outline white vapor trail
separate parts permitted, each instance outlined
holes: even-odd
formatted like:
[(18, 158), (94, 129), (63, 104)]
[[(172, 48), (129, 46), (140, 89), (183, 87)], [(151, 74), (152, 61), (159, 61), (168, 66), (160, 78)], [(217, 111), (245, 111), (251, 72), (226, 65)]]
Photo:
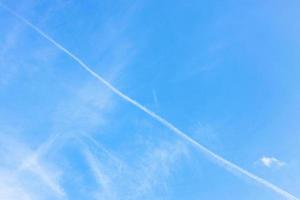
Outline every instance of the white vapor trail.
[(147, 108), (138, 102), (128, 96), (119, 90), (94, 71), (88, 66), (79, 58), (67, 49), (53, 39), (41, 30), (26, 19), (21, 16), (9, 8), (5, 6), (0, 4), (0, 6), (19, 19), (24, 23), (30, 27), (55, 46), (69, 56), (81, 66), (85, 70), (91, 75), (97, 79), (114, 93), (124, 100), (141, 110), (156, 120), (176, 134), (183, 139), (191, 144), (197, 149), (211, 159), (215, 161), (222, 167), (232, 173), (237, 173), (244, 176), (249, 178), (267, 188), (280, 195), (286, 199), (291, 200), (300, 200), (300, 199), (291, 194), (283, 189), (252, 173), (225, 159), (219, 155), (210, 150), (196, 141), (180, 130), (174, 125), (162, 117)]

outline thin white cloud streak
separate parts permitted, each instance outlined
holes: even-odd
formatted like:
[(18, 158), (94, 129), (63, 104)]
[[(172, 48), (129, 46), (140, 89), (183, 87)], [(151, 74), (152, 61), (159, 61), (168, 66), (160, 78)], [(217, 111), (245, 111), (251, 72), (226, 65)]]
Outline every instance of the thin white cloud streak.
[[(37, 150), (33, 152), (26, 144), (15, 139), (10, 136), (2, 135), (3, 140), (0, 145), (1, 146), (0, 155), (2, 159), (0, 165), (0, 182), (4, 182), (4, 185), (0, 184), (0, 199), (21, 199), (19, 200), (28, 199), (37, 199), (33, 196), (41, 196), (45, 197), (46, 194), (42, 192), (42, 187), (45, 186), (47, 187), (47, 191), (51, 191), (51, 195), (53, 194), (59, 199), (65, 199), (65, 193), (59, 183), (60, 175), (61, 171), (57, 170), (54, 166), (49, 166), (39, 160), (40, 155), (46, 150), (46, 144), (42, 146)], [(37, 184), (41, 185), (39, 189), (35, 188)], [(13, 198), (16, 196), (17, 198)]]
[[(163, 197), (168, 196), (168, 179), (167, 179), (178, 166), (177, 164), (187, 153), (186, 145), (181, 142), (163, 142), (157, 147), (156, 145), (147, 147), (145, 152), (140, 152), (139, 157), (135, 159), (136, 163), (131, 166), (122, 166), (123, 170), (119, 172), (119, 163), (115, 162), (111, 157), (104, 157), (96, 151), (92, 150), (91, 145), (81, 141), (84, 147), (82, 151), (89, 168), (99, 187), (97, 191), (93, 193), (96, 199), (104, 199), (108, 200), (119, 199), (128, 199), (132, 200), (137, 199), (167, 199)], [(144, 144), (142, 145), (144, 146), (150, 143)]]
[(98, 161), (97, 160), (91, 152), (86, 150), (84, 153), (86, 159), (89, 165), (95, 176), (96, 177), (99, 184), (100, 185), (104, 188), (108, 188), (109, 182), (109, 177), (106, 176), (100, 169), (98, 165)]
[(50, 138), (35, 151), (29, 155), (29, 156), (24, 159), (18, 168), (17, 171), (20, 171), (26, 169), (31, 167), (29, 166), (36, 164), (41, 156), (42, 154), (46, 153), (60, 136), (62, 134), (56, 134), (51, 136), (50, 137)]
[(160, 108), (159, 107), (159, 104), (156, 92), (156, 90), (154, 90), (152, 91), (154, 104), (156, 109)]
[(252, 173), (225, 159), (219, 155), (213, 152), (190, 137), (187, 134), (180, 130), (174, 125), (168, 121), (147, 108), (138, 102), (132, 99), (119, 90), (94, 71), (88, 66), (79, 58), (72, 53), (41, 30), (30, 22), (9, 8), (1, 4), (0, 5), (10, 13), (19, 19), (24, 23), (30, 27), (55, 46), (69, 56), (75, 61), (86, 71), (91, 75), (97, 79), (103, 84), (107, 87), (113, 92), (124, 100), (138, 108), (159, 122), (180, 137), (188, 142), (201, 152), (218, 163), (222, 167), (230, 172), (239, 174), (249, 178), (258, 183), (270, 189), (276, 193), (284, 197), (289, 200), (300, 200), (300, 199), (291, 194), (283, 189)]
[[(0, 68), (1, 72), (0, 77), (0, 87), (6, 86), (9, 82), (15, 76), (17, 72), (17, 70), (16, 66), (10, 64), (9, 67), (5, 63), (11, 58), (8, 56), (8, 52), (12, 50), (16, 44), (18, 40), (20, 35), (21, 35), (23, 30), (20, 26), (21, 25), (15, 25), (13, 26), (12, 26), (6, 35), (3, 35), (3, 38), (5, 38), (3, 42), (1, 42), (0, 53)], [(2, 32), (1, 36), (3, 34)]]
[(37, 163), (32, 164), (28, 167), (25, 169), (29, 170), (35, 174), (38, 175), (41, 180), (53, 191), (59, 196), (62, 197), (66, 197), (66, 195), (64, 191), (60, 185), (59, 185), (55, 179), (55, 177), (49, 176), (49, 172), (46, 171), (41, 165), (36, 162)]
[(24, 170), (29, 170), (38, 175), (43, 181), (45, 183), (57, 194), (62, 197), (66, 196), (64, 191), (61, 187), (53, 178), (48, 175), (50, 174), (46, 172), (44, 168), (41, 167), (39, 163), (39, 159), (44, 153), (48, 151), (55, 142), (60, 136), (62, 134), (55, 134), (48, 139), (47, 142), (42, 145), (35, 151), (26, 158), (17, 169), (17, 173), (18, 173)]
[[(22, 158), (20, 164), (16, 168), (15, 175), (17, 176), (25, 172), (29, 172), (39, 177), (40, 181), (49, 187), (57, 196), (63, 199), (67, 197), (66, 193), (60, 183), (58, 178), (56, 178), (50, 170), (46, 168), (41, 164), (41, 160), (45, 154), (52, 150), (60, 142), (64, 142), (65, 139), (69, 137), (73, 137), (77, 138), (76, 135), (71, 135), (61, 130), (58, 133), (52, 134), (48, 137), (48, 139), (32, 152)], [(89, 103), (96, 104), (95, 100), (100, 98), (95, 98), (89, 95), (96, 92), (88, 86), (79, 92), (80, 105), (88, 102)], [(91, 136), (84, 133), (80, 131), (81, 135), (88, 139), (91, 143), (106, 154), (112, 159), (116, 162), (121, 163), (118, 159), (107, 150), (101, 143), (97, 141)], [(79, 117), (82, 113), (86, 112), (81, 110), (83, 109), (72, 97), (72, 102), (68, 102), (61, 107), (66, 107), (71, 105), (71, 109), (75, 108), (76, 108), (77, 113), (79, 109)], [(103, 109), (112, 106), (107, 102), (112, 103), (107, 99), (110, 97), (105, 97), (100, 104), (97, 101), (97, 107), (102, 110)], [(75, 118), (73, 120), (74, 114), (67, 112), (66, 115), (62, 113), (57, 113), (60, 117), (62, 115), (65, 120), (67, 116), (72, 116), (70, 121), (69, 123), (73, 124), (74, 120), (76, 121), (78, 116), (75, 113)], [(55, 115), (55, 119), (63, 120), (59, 117)], [(93, 115), (93, 113), (87, 112), (89, 115)], [(98, 124), (99, 122), (99, 115), (97, 119)], [(89, 122), (89, 126), (93, 126), (93, 122), (91, 125)], [(80, 130), (80, 126), (75, 128)], [(81, 117), (77, 120), (82, 121)], [(122, 165), (120, 163), (120, 170)], [(64, 129), (68, 130), (65, 126)], [(103, 94), (100, 96), (103, 97)], [(67, 111), (70, 109), (67, 108)], [(95, 108), (95, 106), (92, 107)], [(82, 123), (85, 124), (85, 122)]]
[(85, 133), (81, 133), (81, 135), (82, 135), (90, 141), (91, 141), (93, 145), (94, 145), (100, 150), (107, 154), (109, 157), (110, 158), (115, 162), (119, 164), (121, 167), (123, 164), (120, 159), (119, 159), (108, 150), (107, 149), (106, 147), (105, 147), (93, 137), (92, 136)]
[(111, 187), (111, 182), (110, 177), (105, 174), (102, 170), (98, 160), (89, 150), (86, 150), (82, 153), (84, 153), (86, 159), (89, 166), (95, 177), (98, 184), (101, 188), (99, 189), (102, 191), (98, 191), (96, 195), (96, 198), (99, 199), (115, 199), (115, 194), (112, 188)]
[(137, 169), (134, 169), (132, 176), (136, 181), (133, 185), (133, 189), (130, 193), (130, 199), (167, 199), (168, 193), (168, 177), (174, 173), (180, 164), (183, 158), (189, 155), (188, 150), (186, 146), (182, 141), (177, 142), (164, 141), (160, 142), (159, 146), (150, 147), (145, 153), (137, 166)]
[(17, 169), (16, 173), (17, 177), (20, 172), (28, 170), (35, 174), (53, 191), (59, 196), (61, 197), (65, 197), (66, 195), (63, 189), (54, 177), (50, 175), (48, 171), (43, 167), (41, 165), (39, 161), (39, 159), (44, 153), (48, 151), (58, 138), (61, 134), (55, 134), (48, 139), (47, 142), (42, 145), (35, 151), (23, 160)]

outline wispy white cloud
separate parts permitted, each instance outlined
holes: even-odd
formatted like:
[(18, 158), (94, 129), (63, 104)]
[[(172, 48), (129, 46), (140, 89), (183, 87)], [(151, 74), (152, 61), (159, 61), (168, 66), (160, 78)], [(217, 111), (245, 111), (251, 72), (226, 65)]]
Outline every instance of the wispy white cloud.
[[(97, 87), (93, 87), (89, 83), (77, 91), (73, 97), (61, 105), (59, 105), (56, 112), (54, 112), (53, 131), (57, 132), (59, 133), (50, 135), (47, 140), (40, 145), (37, 149), (26, 154), (17, 168), (18, 173), (30, 172), (39, 177), (41, 181), (45, 184), (61, 198), (66, 197), (65, 191), (60, 184), (60, 179), (63, 175), (64, 169), (59, 166), (57, 169), (62, 173), (59, 173), (42, 165), (45, 156), (54, 151), (59, 151), (60, 146), (58, 144), (63, 144), (75, 137), (81, 137), (84, 132), (92, 132), (96, 128), (104, 125), (107, 119), (104, 115), (105, 111), (112, 108), (112, 100), (109, 95)], [(84, 134), (86, 138), (87, 138), (99, 147), (101, 145), (95, 141), (91, 135)], [(89, 155), (89, 163), (95, 165), (95, 160)], [(96, 170), (95, 166), (93, 169)]]
[(171, 176), (172, 172), (176, 171), (176, 166), (180, 166), (180, 163), (184, 157), (188, 155), (188, 151), (186, 147), (183, 143), (179, 142), (166, 142), (162, 141), (157, 147), (152, 147), (147, 150), (143, 156), (140, 162), (137, 166), (137, 170), (134, 170), (134, 174), (135, 184), (133, 184), (133, 193), (132, 191), (129, 199), (154, 198), (152, 199), (162, 198), (166, 198), (169, 189), (168, 184), (168, 178)]
[(99, 186), (99, 190), (95, 192), (94, 196), (98, 199), (110, 199), (108, 200), (116, 199), (116, 195), (114, 190), (112, 187), (112, 182), (111, 177), (106, 174), (103, 170), (101, 165), (99, 161), (90, 151), (86, 149), (84, 152), (85, 157), (90, 168)]
[(153, 101), (155, 109), (159, 109), (159, 104), (157, 94), (155, 89), (153, 89), (152, 92), (153, 97)]
[(7, 200), (17, 200), (15, 199), (22, 200), (32, 200), (32, 198), (30, 194), (29, 193), (18, 180), (14, 178), (14, 174), (11, 171), (2, 169), (0, 171), (0, 199)]
[[(38, 157), (31, 148), (31, 147), (26, 144), (13, 136), (6, 134), (1, 133), (1, 139), (2, 137), (0, 152), (0, 157), (5, 158), (1, 160), (0, 171), (0, 182), (6, 185), (2, 187), (0, 183), (0, 199), (13, 199), (16, 195), (20, 196), (16, 199), (46, 199), (47, 196), (50, 195), (54, 196), (59, 199), (65, 197), (64, 192), (60, 184), (61, 171), (59, 170), (52, 164), (51, 165), (44, 161), (38, 160)], [(43, 193), (43, 187), (49, 188), (47, 193)], [(38, 184), (40, 188), (40, 190), (34, 186)], [(23, 165), (22, 169), (19, 167)]]
[[(4, 17), (3, 23), (1, 19), (0, 26), (1, 26), (0, 41), (0, 89), (11, 89), (10, 86), (14, 87), (14, 84), (17, 83), (24, 78), (30, 77), (30, 79), (35, 80), (36, 77), (41, 75), (41, 73), (49, 72), (53, 73), (51, 68), (55, 62), (60, 52), (57, 51), (53, 46), (45, 45), (45, 41), (41, 40), (36, 40), (33, 42), (27, 39), (28, 29), (17, 21), (12, 18)], [(30, 1), (21, 1), (17, 7), (20, 12), (26, 12), (31, 10), (36, 4), (36, 2)], [(43, 17), (39, 17), (39, 21), (43, 19)], [(1, 9), (0, 12), (3, 13), (3, 9)]]
[[(119, 168), (122, 168), (125, 164), (117, 157), (113, 154), (101, 143), (95, 139), (92, 135), (85, 133), (81, 133), (78, 137), (78, 139), (82, 141), (83, 143), (91, 148), (91, 147), (95, 147), (95, 149), (99, 152), (103, 152), (107, 157), (108, 158), (107, 161), (112, 160), (114, 163), (119, 165)], [(85, 139), (87, 140), (89, 141), (85, 141)]]
[[(110, 153), (105, 153), (107, 156), (101, 156), (99, 152), (95, 152), (92, 150), (90, 145), (86, 145), (83, 151), (83, 153), (94, 178), (98, 185), (98, 190), (93, 192), (93, 196), (97, 199), (105, 199), (109, 200), (118, 199), (129, 199), (133, 200), (138, 199), (154, 199), (167, 197), (169, 193), (168, 179), (180, 164), (182, 158), (188, 154), (188, 151), (184, 144), (180, 142), (161, 141), (159, 145), (145, 147), (147, 151), (141, 150), (139, 157), (134, 164), (125, 163), (112, 157)], [(110, 152), (107, 148), (104, 152)]]
[(44, 166), (39, 163), (35, 162), (35, 163), (30, 165), (25, 169), (36, 175), (41, 179), (44, 184), (45, 184), (52, 190), (61, 198), (65, 197), (66, 195), (64, 190), (59, 183), (59, 181), (61, 173), (53, 171), (53, 169), (48, 169)]
[(60, 178), (62, 174), (63, 173), (59, 170), (53, 168), (50, 168), (44, 164), (40, 158), (40, 157), (45, 156), (42, 154), (46, 153), (51, 146), (55, 141), (56, 138), (53, 138), (46, 143), (39, 147), (39, 149), (35, 151), (32, 151), (29, 155), (21, 164), (18, 168), (16, 173), (19, 174), (29, 172), (36, 175), (40, 180), (52, 190), (60, 197), (65, 197), (66, 195), (63, 188), (61, 187), (60, 182)]
[(9, 54), (9, 53), (15, 46), (19, 38), (24, 30), (24, 26), (18, 25), (20, 24), (16, 24), (12, 26), (9, 29), (6, 34), (4, 31), (1, 33), (1, 37), (4, 38), (1, 42), (0, 45), (0, 71), (1, 69), (0, 78), (0, 87), (2, 87), (8, 84), (8, 83), (14, 76), (17, 72), (17, 66), (11, 63), (15, 63), (15, 61)]
[(102, 87), (95, 86), (92, 81), (82, 83), (81, 87), (71, 88), (70, 91), (71, 95), (63, 99), (59, 104), (53, 113), (53, 123), (55, 127), (55, 131), (63, 131), (65, 135), (70, 133), (74, 134), (87, 133), (91, 133), (97, 128), (105, 126), (109, 123), (109, 113), (113, 112), (115, 105), (114, 99), (110, 93)]
[(274, 167), (282, 167), (286, 165), (286, 163), (277, 159), (278, 158), (272, 157), (270, 157), (264, 156), (259, 159), (260, 164), (262, 164), (264, 166), (269, 168)]
[(197, 122), (191, 126), (191, 133), (193, 133), (193, 137), (198, 140), (201, 141), (202, 141), (202, 143), (210, 146), (216, 149), (220, 149), (222, 148), (222, 144), (218, 135), (218, 131), (215, 127), (208, 123), (203, 123)]
[[(10, 173), (15, 175), (10, 177), (10, 183), (5, 185), (0, 184), (0, 199), (6, 199), (10, 200), (15, 199), (25, 200), (30, 199), (46, 199), (47, 194), (41, 195), (42, 189), (38, 190), (31, 186), (35, 184), (41, 187), (46, 186), (50, 193), (54, 193), (54, 198), (58, 199), (63, 198), (67, 198), (63, 187), (60, 182), (63, 175), (65, 169), (60, 168), (59, 163), (52, 162), (47, 156), (49, 152), (57, 151), (57, 141), (69, 139), (67, 135), (71, 133), (77, 134), (79, 132), (92, 132), (97, 128), (104, 125), (108, 120), (105, 115), (106, 111), (112, 109), (114, 103), (110, 92), (92, 83), (88, 83), (82, 87), (74, 88), (75, 93), (73, 97), (69, 99), (64, 99), (55, 112), (53, 118), (53, 130), (54, 134), (37, 148), (25, 143), (19, 144), (7, 145), (13, 147), (19, 147), (17, 148), (9, 149), (17, 155), (13, 156), (7, 156), (8, 150), (4, 148), (3, 153), (7, 158), (4, 164), (9, 166), (9, 172), (0, 168), (0, 182), (4, 182)], [(97, 179), (101, 178), (105, 181), (101, 182), (106, 190), (106, 194), (112, 199), (109, 183), (110, 175), (101, 174), (101, 168), (96, 158), (92, 153), (87, 151), (86, 156), (89, 164), (95, 175), (97, 175)], [(34, 48), (37, 50), (31, 54), (34, 60), (37, 59), (48, 64), (54, 59), (58, 51), (53, 51), (52, 47), (43, 47)], [(5, 49), (0, 55), (11, 54), (11, 49), (23, 34), (18, 30), (19, 24), (17, 28), (11, 31), (14, 35), (8, 37), (5, 43)], [(114, 63), (117, 69), (110, 67), (113, 71), (110, 75), (110, 79), (113, 79), (117, 71), (126, 65), (129, 61), (127, 60), (121, 63)], [(12, 78), (16, 75), (21, 73), (20, 68), (16, 68), (10, 75), (10, 77), (3, 78), (3, 83), (9, 82), (8, 78)], [(88, 135), (90, 141), (100, 147), (100, 144), (95, 141), (92, 137)], [(21, 146), (24, 145), (24, 153)], [(6, 66), (5, 64), (0, 66)], [(59, 134), (54, 133), (59, 132)]]

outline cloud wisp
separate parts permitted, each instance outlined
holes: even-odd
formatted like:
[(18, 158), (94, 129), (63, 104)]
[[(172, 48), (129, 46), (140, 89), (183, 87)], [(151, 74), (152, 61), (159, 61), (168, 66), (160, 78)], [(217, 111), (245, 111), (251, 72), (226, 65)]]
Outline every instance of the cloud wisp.
[(102, 151), (110, 157), (108, 158), (111, 158), (114, 162), (119, 164), (121, 167), (123, 164), (121, 160), (120, 160), (114, 155), (109, 151), (99, 142), (92, 136), (86, 133), (81, 133), (82, 136), (86, 138), (101, 151)]
[[(0, 164), (0, 182), (4, 182), (0, 186), (0, 199), (18, 199), (23, 200), (39, 198), (40, 199), (46, 199), (48, 195), (56, 198), (57, 199), (66, 199), (66, 194), (60, 183), (61, 171), (53, 165), (49, 165), (49, 162), (42, 162), (39, 158), (45, 146), (37, 151), (32, 150), (28, 145), (12, 136), (6, 136), (0, 145), (0, 157), (3, 158)], [(38, 184), (39, 188), (34, 187)], [(1, 138), (3, 138), (2, 134)]]
[(248, 171), (229, 161), (217, 154), (213, 152), (190, 137), (185, 133), (179, 129), (174, 125), (162, 117), (147, 108), (138, 102), (128, 96), (115, 87), (94, 71), (79, 58), (67, 49), (53, 39), (37, 27), (27, 20), (2, 4), (0, 6), (19, 19), (59, 49), (69, 56), (75, 61), (86, 71), (95, 78), (97, 79), (114, 93), (121, 98), (147, 114), (170, 130), (183, 139), (188, 142), (205, 155), (209, 158), (218, 163), (222, 167), (230, 172), (235, 174), (239, 174), (249, 178), (254, 181), (270, 189), (274, 192), (284, 197), (289, 200), (300, 200), (300, 199), (281, 188), (254, 174)]
[(286, 165), (286, 163), (277, 159), (278, 158), (272, 157), (270, 157), (264, 156), (260, 158), (259, 162), (264, 166), (268, 168), (270, 168), (274, 166), (280, 167), (284, 167), (282, 166)]
[(84, 153), (86, 159), (89, 166), (97, 181), (99, 186), (100, 186), (101, 193), (98, 194), (102, 194), (101, 195), (99, 199), (115, 199), (115, 195), (113, 190), (111, 187), (111, 182), (110, 177), (105, 174), (101, 169), (101, 166), (97, 159), (89, 150), (85, 150), (83, 153)]
[(66, 195), (64, 191), (57, 181), (51, 177), (47, 171), (40, 165), (39, 160), (42, 155), (50, 149), (53, 144), (57, 141), (61, 134), (55, 134), (48, 139), (47, 142), (42, 145), (35, 151), (25, 158), (18, 167), (16, 173), (19, 174), (20, 172), (28, 170), (39, 176), (43, 182), (49, 186), (53, 191), (61, 197), (65, 197)]
[[(90, 173), (97, 185), (97, 187), (89, 193), (95, 197), (95, 199), (105, 199), (109, 200), (120, 199), (128, 199), (132, 200), (139, 199), (165, 199), (168, 195), (168, 185), (169, 181), (168, 178), (177, 168), (180, 164), (179, 163), (188, 153), (188, 149), (186, 148), (186, 144), (181, 141), (162, 141), (157, 145), (150, 144), (152, 141), (147, 141), (145, 145), (147, 146), (145, 151), (141, 151), (138, 157), (135, 157), (134, 163), (127, 165), (129, 163), (120, 163), (110, 156), (112, 155), (99, 151), (89, 144), (87, 138), (82, 138), (81, 144), (83, 148), (81, 150)], [(123, 169), (119, 170), (121, 164)], [(106, 151), (110, 151), (107, 148)]]

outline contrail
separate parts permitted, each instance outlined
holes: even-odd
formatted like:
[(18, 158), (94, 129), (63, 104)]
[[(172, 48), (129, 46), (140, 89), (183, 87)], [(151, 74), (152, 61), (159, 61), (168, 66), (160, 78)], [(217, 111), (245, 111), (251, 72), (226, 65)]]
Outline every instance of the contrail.
[(120, 164), (118, 165), (123, 165), (123, 164), (119, 158), (118, 158), (114, 155), (104, 146), (100, 143), (92, 136), (87, 134), (88, 133), (81, 132), (81, 135), (86, 138), (94, 145), (95, 145), (95, 147), (102, 151), (111, 158), (114, 162)]
[(57, 133), (57, 134), (52, 135), (48, 138), (46, 142), (44, 143), (36, 150), (29, 156), (22, 161), (20, 165), (17, 169), (18, 172), (26, 169), (33, 165), (37, 164), (39, 159), (40, 159), (41, 155), (42, 155), (49, 150), (58, 139), (61, 135), (61, 133)]
[(67, 49), (53, 39), (41, 30), (26, 19), (7, 7), (0, 3), (0, 6), (7, 10), (10, 13), (27, 25), (59, 49), (69, 56), (75, 61), (85, 70), (91, 75), (97, 79), (114, 93), (126, 101), (144, 112), (163, 125), (169, 129), (183, 139), (188, 142), (205, 155), (218, 163), (222, 167), (232, 173), (237, 173), (244, 176), (249, 178), (276, 193), (289, 200), (300, 200), (300, 199), (291, 194), (283, 189), (256, 175), (250, 172), (227, 160), (200, 144), (192, 138), (165, 119), (147, 108), (138, 102), (128, 96), (115, 87), (94, 71), (79, 58)]

